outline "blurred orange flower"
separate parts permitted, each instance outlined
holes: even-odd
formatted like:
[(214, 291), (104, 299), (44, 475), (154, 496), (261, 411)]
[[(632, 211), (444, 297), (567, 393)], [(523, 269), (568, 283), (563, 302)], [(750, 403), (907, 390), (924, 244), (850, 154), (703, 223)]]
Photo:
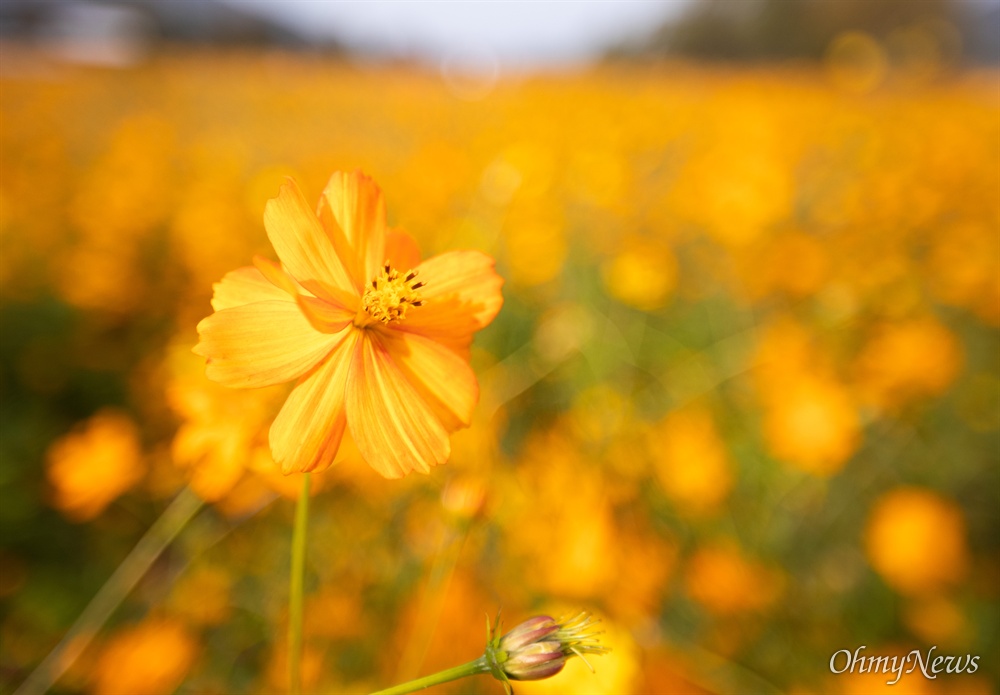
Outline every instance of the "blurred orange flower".
[(958, 339), (943, 325), (934, 318), (927, 317), (881, 326), (856, 360), (861, 392), (872, 402), (887, 409), (892, 409), (914, 399), (942, 394), (952, 384), (960, 369), (963, 357)]
[(847, 391), (834, 380), (818, 376), (802, 375), (796, 379), (790, 379), (780, 397), (771, 399), (766, 412), (763, 425), (768, 448), (773, 455), (795, 467), (819, 475), (831, 475), (839, 471), (859, 446), (861, 435), (861, 425), (853, 403)]
[(888, 492), (876, 502), (865, 529), (865, 546), (871, 564), (887, 583), (899, 592), (908, 595), (928, 595), (958, 583), (966, 574), (969, 563), (965, 523), (961, 510), (955, 503), (929, 490), (915, 487), (903, 487)]
[(171, 364), (174, 371), (166, 392), (168, 403), (181, 421), (172, 444), (172, 455), (175, 462), (190, 473), (190, 486), (203, 499), (212, 503), (222, 499), (243, 479), (254, 458), (256, 448), (261, 445), (269, 413), (273, 413), (276, 396), (273, 389), (258, 389), (248, 399), (245, 394), (227, 389), (206, 379), (199, 364), (197, 373), (191, 373), (187, 366), (199, 360), (185, 350), (186, 355), (176, 355)]
[(172, 692), (182, 681), (192, 665), (197, 654), (197, 645), (191, 634), (180, 623), (164, 619), (150, 619), (143, 623), (119, 632), (104, 649), (96, 664), (94, 673), (93, 692), (99, 695), (114, 695), (124, 693), (142, 695)]
[(650, 447), (657, 475), (666, 493), (686, 512), (695, 514), (712, 512), (725, 500), (733, 484), (728, 454), (710, 413), (705, 409), (692, 408), (687, 410), (673, 412), (666, 416), (651, 436)]
[(53, 504), (70, 518), (79, 521), (89, 520), (102, 512), (107, 505), (141, 479), (144, 471), (138, 431), (132, 420), (122, 413), (112, 410), (104, 410), (94, 415), (79, 429), (55, 442), (47, 452), (47, 477), (53, 489)]
[(722, 616), (765, 610), (779, 598), (783, 588), (783, 580), (778, 572), (748, 558), (732, 543), (723, 542), (716, 545), (699, 549), (690, 559), (686, 571), (685, 582), (688, 594), (711, 613)]
[(452, 251), (421, 262), (415, 241), (404, 232), (387, 230), (383, 194), (373, 180), (359, 172), (333, 174), (314, 214), (296, 183), (290, 178), (265, 208), (263, 225), (282, 265), (257, 257), (254, 266), (232, 271), (216, 285), (212, 302), (215, 313), (198, 324), (201, 341), (194, 350), (207, 358), (207, 373), (210, 379), (231, 387), (254, 388), (300, 379), (271, 427), (269, 439), (274, 458), (285, 474), (325, 469), (332, 464), (347, 428), (365, 460), (384, 477), (399, 478), (415, 468), (423, 472), (449, 458), (449, 433), (468, 425), (478, 397), (478, 384), (468, 361), (472, 335), (492, 321), (502, 304), (502, 279), (495, 272), (493, 258), (478, 251)]

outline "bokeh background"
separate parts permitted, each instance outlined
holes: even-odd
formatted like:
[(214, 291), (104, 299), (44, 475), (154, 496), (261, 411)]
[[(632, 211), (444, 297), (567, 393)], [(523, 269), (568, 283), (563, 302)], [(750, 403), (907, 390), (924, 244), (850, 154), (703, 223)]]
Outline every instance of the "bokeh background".
[[(302, 30), (302, 16), (266, 4), (5, 2), (0, 20), (0, 416), (0, 692), (11, 692), (47, 654), (142, 535), (187, 484), (206, 502), (54, 689), (60, 693), (277, 693), (286, 688), (287, 571), (296, 480), (274, 471), (265, 435), (285, 390), (231, 391), (208, 382), (192, 348), (215, 281), (258, 253), (274, 258), (260, 222), (264, 203), (291, 174), (315, 200), (332, 170), (362, 168), (384, 187), (391, 222), (418, 238), (426, 255), (464, 246), (492, 253), (506, 282), (503, 312), (476, 340), (472, 358), (484, 391), (473, 427), (453, 437), (453, 458), (428, 476), (383, 481), (346, 446), (340, 465), (315, 478), (307, 565), (306, 684), (311, 693), (363, 693), (477, 657), (485, 640), (485, 616), (502, 608), (508, 627), (533, 614), (587, 608), (602, 617), (611, 654), (516, 689), (518, 693), (873, 693), (887, 677), (829, 672), (833, 652), (865, 645), (868, 656), (924, 652), (980, 656), (978, 672), (926, 680), (914, 671), (887, 691), (944, 695), (997, 693), (1000, 668), (1000, 196), (1000, 100), (995, 3), (768, 1), (664, 4), (640, 35), (552, 54), (494, 50), (463, 29), (464, 44), (380, 44), (370, 37)], [(437, 688), (440, 693), (499, 693), (499, 684), (483, 677)]]

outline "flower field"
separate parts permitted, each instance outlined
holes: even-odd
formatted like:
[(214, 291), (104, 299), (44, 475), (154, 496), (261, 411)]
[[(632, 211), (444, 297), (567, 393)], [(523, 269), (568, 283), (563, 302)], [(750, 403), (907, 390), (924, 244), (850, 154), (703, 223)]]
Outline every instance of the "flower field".
[[(7, 44), (0, 76), (0, 414), (0, 692), (13, 692), (53, 648), (127, 554), (186, 485), (205, 503), (112, 613), (52, 691), (56, 693), (285, 693), (288, 565), (298, 475), (283, 476), (268, 447), (268, 430), (292, 384), (236, 391), (207, 380), (195, 326), (212, 312), (213, 283), (259, 254), (276, 261), (261, 221), (265, 205), (291, 175), (312, 204), (334, 171), (363, 170), (386, 192), (389, 225), (415, 236), (424, 258), (455, 248), (490, 253), (503, 279), (503, 309), (472, 343), (471, 362), (481, 388), (472, 426), (453, 435), (448, 463), (392, 481), (375, 473), (346, 437), (333, 468), (313, 475), (305, 585), (304, 689), (311, 693), (364, 693), (478, 657), (487, 641), (484, 614), (514, 625), (533, 615), (588, 611), (601, 618), (609, 654), (573, 660), (551, 679), (514, 684), (516, 693), (914, 693), (943, 695), (998, 693), (1000, 662), (1000, 97), (996, 72), (911, 72), (835, 63), (814, 67), (708, 67), (682, 63), (618, 64), (490, 81), (398, 65), (373, 65), (308, 54), (173, 49), (121, 69), (76, 66)], [(832, 673), (831, 656), (865, 645), (867, 655), (979, 655), (975, 673), (905, 674)], [(502, 685), (479, 675), (428, 692), (499, 694)]]

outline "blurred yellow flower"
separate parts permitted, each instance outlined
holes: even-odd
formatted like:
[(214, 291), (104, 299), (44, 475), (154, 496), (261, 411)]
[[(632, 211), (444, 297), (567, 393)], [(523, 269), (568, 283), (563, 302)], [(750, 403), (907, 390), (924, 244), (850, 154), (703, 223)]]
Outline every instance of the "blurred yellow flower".
[(941, 302), (955, 306), (963, 306), (973, 311), (984, 321), (993, 325), (1000, 325), (1000, 238), (996, 233), (996, 221), (976, 220), (953, 224), (943, 230), (932, 240), (927, 259), (928, 287)]
[(172, 452), (174, 463), (190, 471), (190, 486), (204, 500), (214, 502), (229, 493), (245, 474), (257, 445), (263, 434), (269, 412), (277, 398), (273, 389), (260, 389), (248, 394), (232, 391), (207, 380), (199, 367), (198, 371), (188, 368), (198, 359), (186, 351), (171, 356), (170, 367), (174, 372), (167, 388), (167, 400), (172, 409), (182, 420), (173, 441)]
[(912, 633), (922, 639), (925, 643), (938, 645), (942, 648), (949, 646), (958, 646), (967, 641), (971, 632), (969, 624), (961, 608), (956, 601), (941, 595), (933, 595), (917, 598), (903, 610), (903, 620)]
[(94, 669), (93, 692), (97, 695), (156, 695), (173, 692), (182, 681), (189, 670), (196, 656), (196, 644), (193, 637), (177, 622), (164, 619), (150, 619), (141, 624), (126, 629), (116, 634), (104, 648)]
[(511, 280), (515, 284), (532, 287), (554, 280), (563, 269), (568, 249), (564, 222), (558, 214), (543, 206), (532, 206), (520, 214), (515, 214), (506, 224), (503, 239), (506, 248)]
[(780, 575), (751, 560), (745, 558), (742, 552), (732, 544), (724, 543), (700, 549), (689, 561), (685, 575), (687, 593), (710, 612), (722, 616), (764, 610), (780, 596), (782, 584)]
[(630, 627), (645, 624), (659, 614), (663, 603), (667, 598), (665, 589), (673, 572), (678, 552), (676, 541), (659, 534), (627, 528), (618, 530), (619, 543), (617, 566), (619, 574), (615, 583), (605, 594), (608, 607), (624, 626)]
[(852, 402), (845, 389), (833, 380), (816, 376), (803, 375), (787, 381), (782, 392), (773, 395), (767, 406), (763, 427), (768, 448), (774, 456), (800, 469), (820, 475), (828, 475), (837, 472), (856, 450), (860, 439), (860, 423)]
[(868, 520), (865, 532), (865, 544), (868, 557), (873, 567), (889, 585), (901, 593), (915, 595), (932, 593), (960, 581), (966, 574), (968, 563), (965, 524), (961, 511), (954, 503), (929, 490), (913, 487), (905, 487), (888, 492), (877, 501)]
[(914, 398), (941, 394), (950, 386), (957, 374), (962, 361), (961, 349), (955, 336), (934, 318), (920, 318), (881, 327), (863, 350), (857, 361), (860, 389), (874, 403), (884, 408), (897, 407)]
[(665, 491), (683, 510), (696, 513), (708, 512), (717, 507), (727, 496), (732, 485), (732, 477), (726, 448), (709, 413), (698, 408), (670, 413), (653, 432), (650, 439), (650, 449), (658, 477)]
[[(171, 373), (166, 392), (168, 404), (181, 421), (173, 440), (171, 450), (173, 462), (188, 474), (190, 486), (203, 500), (214, 503), (225, 515), (240, 516), (258, 508), (276, 492), (290, 499), (297, 499), (302, 487), (294, 480), (281, 475), (275, 466), (266, 442), (268, 419), (276, 409), (286, 391), (280, 386), (257, 389), (249, 393), (226, 388), (207, 379), (200, 361), (185, 347), (170, 350), (167, 367)], [(310, 495), (323, 489), (325, 478), (315, 476)]]
[(817, 340), (805, 326), (786, 316), (782, 316), (773, 320), (761, 330), (761, 335), (755, 357), (754, 378), (758, 389), (766, 400), (780, 400), (788, 385), (798, 379), (801, 374), (817, 371), (826, 371), (826, 363), (816, 346)]
[[(728, 248), (738, 249), (752, 243), (768, 232), (772, 226), (785, 220), (793, 210), (795, 185), (792, 163), (787, 155), (787, 133), (779, 132), (775, 123), (760, 113), (745, 111), (738, 123), (729, 119), (707, 138), (702, 150), (685, 162), (684, 170), (670, 196), (679, 216), (703, 227), (706, 234)], [(719, 104), (720, 113), (731, 105)]]
[(53, 490), (53, 504), (73, 520), (84, 521), (99, 515), (108, 504), (138, 481), (144, 473), (138, 432), (132, 420), (122, 413), (110, 409), (95, 414), (80, 428), (55, 442), (47, 451), (47, 476)]
[(663, 307), (677, 283), (677, 262), (673, 254), (665, 244), (635, 243), (603, 264), (601, 270), (604, 285), (610, 295), (626, 304), (642, 310), (652, 310)]
[(818, 236), (799, 231), (788, 231), (769, 238), (747, 255), (742, 271), (745, 287), (756, 296), (765, 296), (771, 293), (782, 292), (794, 297), (803, 297), (811, 295), (820, 290), (828, 278), (830, 264), (827, 250)]
[[(522, 580), (524, 588), (541, 590), (557, 595), (581, 599), (607, 595), (618, 577), (621, 549), (612, 506), (608, 498), (608, 483), (597, 471), (586, 465), (587, 459), (563, 426), (538, 434), (527, 444), (518, 469), (518, 487), (523, 496), (505, 507), (505, 534), (511, 552), (521, 556), (531, 569)], [(552, 504), (566, 495), (570, 490), (574, 504)]]
[(469, 424), (479, 387), (467, 359), (473, 333), (487, 325), (500, 309), (502, 279), (493, 271), (493, 258), (476, 251), (451, 251), (420, 263), (416, 243), (406, 233), (386, 230), (384, 196), (373, 180), (360, 173), (337, 173), (331, 177), (315, 214), (291, 178), (265, 207), (264, 227), (283, 265), (257, 257), (255, 265), (230, 272), (215, 288), (212, 314), (198, 325), (201, 341), (194, 350), (207, 358), (207, 376), (230, 387), (254, 388), (300, 379), (272, 425), (269, 439), (274, 458), (285, 474), (325, 469), (333, 463), (347, 428), (364, 459), (384, 477), (399, 478), (415, 468), (423, 472), (449, 458), (449, 433)]

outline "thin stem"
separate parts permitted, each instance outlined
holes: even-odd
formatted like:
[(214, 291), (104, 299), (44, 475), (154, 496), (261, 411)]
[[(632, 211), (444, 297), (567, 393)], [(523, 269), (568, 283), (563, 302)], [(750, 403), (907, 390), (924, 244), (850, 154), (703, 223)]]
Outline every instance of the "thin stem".
[(175, 498), (163, 513), (146, 532), (90, 602), (63, 638), (16, 691), (14, 695), (40, 695), (50, 689), (82, 653), (102, 626), (167, 547), (203, 505), (203, 501), (189, 488), (185, 488)]
[(373, 693), (371, 695), (403, 695), (430, 687), (477, 674), (489, 673), (490, 669), (484, 656), (462, 665), (451, 668)]
[(304, 472), (302, 486), (296, 508), (292, 545), (289, 603), (288, 661), (290, 672), (290, 695), (301, 695), (301, 662), (303, 635), (303, 589), (309, 502), (310, 474)]
[(463, 523), (457, 528), (449, 528), (444, 531), (425, 586), (421, 594), (414, 632), (403, 651), (398, 664), (397, 678), (407, 680), (411, 679), (419, 673), (442, 612), (445, 595), (470, 528), (471, 523)]

